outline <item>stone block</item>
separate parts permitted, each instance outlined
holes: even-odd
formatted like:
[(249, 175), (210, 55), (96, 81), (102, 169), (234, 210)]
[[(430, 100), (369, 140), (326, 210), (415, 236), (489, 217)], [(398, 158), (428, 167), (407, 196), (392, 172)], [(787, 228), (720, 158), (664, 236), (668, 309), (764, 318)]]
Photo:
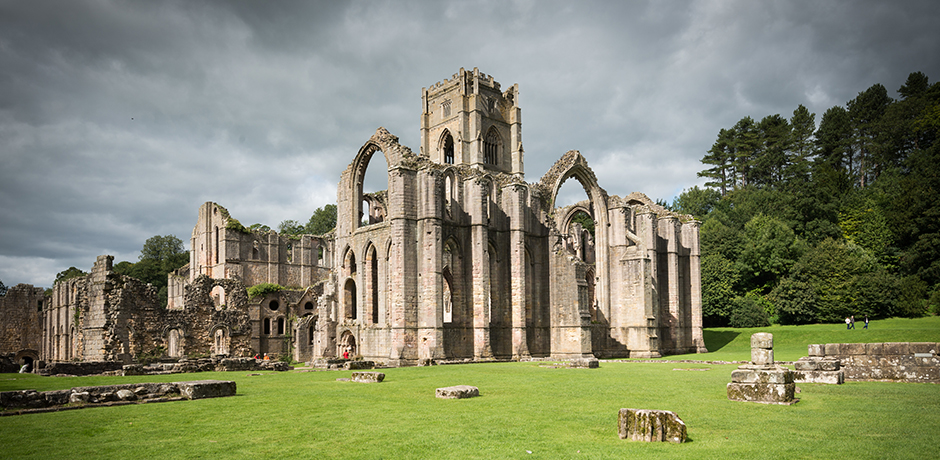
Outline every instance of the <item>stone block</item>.
[(751, 362), (758, 365), (772, 365), (774, 361), (773, 349), (758, 348), (751, 348)]
[(380, 372), (353, 372), (351, 376), (351, 381), (355, 382), (366, 383), (379, 383), (383, 381), (385, 377), (385, 374)]
[(825, 356), (825, 348), (823, 344), (809, 344), (808, 347), (808, 356), (813, 357), (818, 357)]
[(838, 385), (844, 383), (844, 372), (840, 370), (838, 371), (817, 371), (800, 371), (794, 372), (794, 379), (796, 383), (813, 383), (834, 384)]
[(884, 343), (870, 343), (866, 345), (866, 350), (868, 355), (879, 355), (883, 354)]
[(599, 368), (599, 359), (592, 357), (587, 358), (576, 358), (569, 361), (568, 367), (577, 368)]
[(86, 392), (76, 392), (70, 394), (69, 403), (87, 403), (90, 397), (89, 392), (85, 391)]
[(780, 384), (793, 383), (792, 371), (784, 368), (768, 369), (764, 370), (744, 369), (738, 369), (732, 371), (732, 382), (739, 383), (759, 383)]
[(819, 362), (814, 359), (802, 358), (794, 363), (794, 367), (796, 371), (812, 371), (819, 370)]
[(48, 406), (64, 405), (70, 402), (71, 390), (58, 390), (56, 391), (48, 391), (43, 393)]
[(348, 361), (343, 364), (344, 369), (349, 370), (373, 369), (375, 366), (373, 361)]
[(910, 353), (910, 348), (909, 343), (903, 343), (889, 342), (884, 344), (883, 355), (905, 355)]
[(461, 399), (479, 396), (479, 391), (477, 387), (466, 385), (456, 385), (458, 386), (445, 387), (436, 389), (436, 397), (443, 399)]
[(818, 361), (818, 369), (822, 371), (836, 371), (840, 370), (841, 366), (841, 360), (834, 358), (826, 358)]
[(181, 395), (186, 398), (191, 400), (217, 397), (232, 396), (236, 394), (236, 383), (233, 381), (203, 380), (201, 381), (177, 382), (176, 384)]
[(137, 400), (137, 395), (133, 391), (126, 389), (121, 389), (116, 392), (116, 397), (123, 401), (132, 401)]
[(647, 410), (622, 408), (619, 412), (618, 421), (620, 439), (629, 439), (633, 441), (684, 443), (687, 438), (687, 429), (685, 424), (674, 412), (659, 410)]
[(932, 354), (936, 355), (938, 351), (937, 343), (931, 342), (915, 342), (910, 344), (910, 352), (913, 353)]
[(841, 345), (840, 350), (842, 355), (863, 355), (867, 353), (866, 344), (862, 343), (846, 343)]
[(751, 348), (773, 349), (773, 335), (770, 333), (756, 333), (751, 335)]
[(791, 404), (794, 402), (795, 388), (795, 383), (781, 384), (743, 383), (737, 383), (733, 382), (727, 384), (727, 395), (729, 400), (740, 401), (776, 404)]
[(824, 345), (825, 351), (825, 355), (830, 356), (836, 356), (841, 354), (840, 348), (840, 344), (836, 343), (829, 343)]

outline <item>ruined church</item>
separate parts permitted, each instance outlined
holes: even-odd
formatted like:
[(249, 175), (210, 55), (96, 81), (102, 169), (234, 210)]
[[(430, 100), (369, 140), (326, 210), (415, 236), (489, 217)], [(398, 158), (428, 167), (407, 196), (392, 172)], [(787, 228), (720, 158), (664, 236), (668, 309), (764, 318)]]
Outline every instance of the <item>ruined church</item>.
[[(320, 362), (348, 355), (392, 366), (495, 360), (649, 357), (706, 351), (702, 334), (699, 223), (690, 216), (673, 213), (638, 192), (622, 197), (608, 195), (579, 151), (567, 151), (537, 182), (525, 182), (519, 85), (504, 88), (489, 75), (462, 69), (451, 78), (422, 89), (419, 149), (413, 151), (382, 127), (364, 142), (338, 181), (336, 229), (325, 235), (286, 235), (246, 228), (217, 203), (202, 204), (190, 242), (190, 264), (170, 275), (167, 308), (154, 307), (155, 294), (135, 280), (113, 273), (110, 256), (101, 256), (88, 276), (57, 284), (42, 314), (42, 360), (132, 360), (135, 355), (157, 349), (168, 356), (286, 354), (299, 361)], [(384, 156), (389, 189), (371, 194), (362, 189), (373, 156)], [(569, 206), (555, 206), (560, 187), (569, 179), (580, 183), (589, 199)], [(279, 285), (250, 297), (247, 288), (263, 283)]]

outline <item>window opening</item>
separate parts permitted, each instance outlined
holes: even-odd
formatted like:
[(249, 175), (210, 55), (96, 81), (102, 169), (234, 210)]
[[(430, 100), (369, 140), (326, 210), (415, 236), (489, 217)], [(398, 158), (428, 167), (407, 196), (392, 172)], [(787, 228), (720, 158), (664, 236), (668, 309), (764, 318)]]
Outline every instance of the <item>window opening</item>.
[(486, 164), (496, 165), (498, 158), (498, 151), (499, 137), (494, 129), (490, 129), (484, 141), (484, 160)]
[(454, 164), (454, 142), (452, 137), (449, 132), (445, 132), (445, 137), (443, 143), (444, 162), (447, 164)]

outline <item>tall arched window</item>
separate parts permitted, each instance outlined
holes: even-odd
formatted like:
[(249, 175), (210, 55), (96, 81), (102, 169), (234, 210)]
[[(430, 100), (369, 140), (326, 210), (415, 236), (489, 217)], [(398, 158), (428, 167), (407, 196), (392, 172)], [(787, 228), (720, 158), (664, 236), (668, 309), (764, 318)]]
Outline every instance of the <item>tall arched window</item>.
[(488, 131), (484, 141), (484, 162), (487, 164), (496, 165), (498, 161), (498, 150), (500, 142), (499, 136), (494, 128), (492, 128)]
[(443, 139), (442, 144), (442, 149), (443, 153), (444, 163), (449, 164), (454, 164), (454, 143), (453, 138), (449, 132), (445, 130)]

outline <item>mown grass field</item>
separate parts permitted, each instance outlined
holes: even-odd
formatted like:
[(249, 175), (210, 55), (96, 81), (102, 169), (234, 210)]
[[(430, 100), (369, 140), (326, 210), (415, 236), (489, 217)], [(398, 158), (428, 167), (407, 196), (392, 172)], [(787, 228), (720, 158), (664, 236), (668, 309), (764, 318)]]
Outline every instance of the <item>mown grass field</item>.
[[(265, 373), (257, 377), (240, 372), (137, 377), (80, 377), (54, 378), (12, 374), (0, 374), (0, 391), (28, 388), (45, 390), (97, 384), (214, 379), (236, 380), (239, 392), (236, 397), (0, 417), (0, 458), (548, 458), (940, 458), (936, 434), (940, 428), (940, 385), (872, 382), (851, 382), (841, 386), (802, 384), (799, 404), (780, 406), (727, 401), (725, 389), (735, 365), (603, 362), (599, 369), (552, 368), (538, 362), (385, 369), (386, 379), (381, 385), (338, 382), (349, 371)], [(682, 445), (637, 443), (617, 438), (617, 411), (622, 407), (673, 410), (687, 423), (690, 442)], [(853, 342), (833, 326), (814, 325), (791, 328), (769, 328), (786, 361), (804, 355), (806, 343)], [(937, 318), (872, 322), (871, 337), (881, 334), (876, 341), (940, 341), (940, 325)], [(716, 359), (748, 359), (750, 330), (720, 330), (708, 330), (706, 339), (715, 352), (683, 358)], [(434, 388), (459, 384), (478, 385), (482, 396), (466, 400), (435, 399)]]

